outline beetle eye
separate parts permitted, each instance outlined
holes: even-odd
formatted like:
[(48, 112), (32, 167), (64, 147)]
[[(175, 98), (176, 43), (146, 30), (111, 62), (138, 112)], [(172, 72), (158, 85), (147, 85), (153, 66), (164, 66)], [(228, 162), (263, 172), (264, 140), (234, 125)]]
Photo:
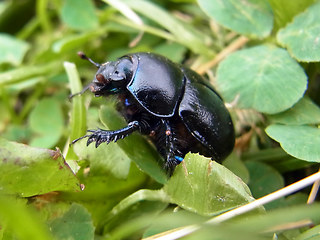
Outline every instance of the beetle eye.
[(105, 78), (102, 74), (98, 74), (97, 73), (96, 78), (98, 81), (99, 82), (104, 84), (108, 83), (107, 82)]

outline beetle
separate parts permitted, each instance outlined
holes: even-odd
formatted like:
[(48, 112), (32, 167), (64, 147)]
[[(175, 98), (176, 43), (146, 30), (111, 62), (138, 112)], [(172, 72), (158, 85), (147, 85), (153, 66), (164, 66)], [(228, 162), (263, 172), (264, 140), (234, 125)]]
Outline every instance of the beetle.
[(233, 124), (229, 113), (222, 99), (210, 84), (198, 74), (191, 69), (175, 63), (160, 55), (153, 53), (140, 52), (126, 55), (119, 58), (115, 61), (111, 61), (101, 64), (95, 62), (81, 52), (77, 54), (82, 58), (89, 61), (98, 68), (93, 81), (78, 94), (82, 94), (89, 89), (96, 97), (113, 95), (117, 95), (119, 100), (118, 108), (128, 123), (126, 127), (116, 130), (88, 130), (89, 134), (74, 140), (73, 144), (82, 138), (87, 138), (87, 146), (93, 142), (97, 148), (103, 141), (108, 144), (124, 138), (136, 131), (149, 137), (165, 160), (164, 167), (170, 176), (176, 167), (188, 152), (199, 153), (214, 160), (221, 161), (229, 155), (234, 147), (235, 135)]

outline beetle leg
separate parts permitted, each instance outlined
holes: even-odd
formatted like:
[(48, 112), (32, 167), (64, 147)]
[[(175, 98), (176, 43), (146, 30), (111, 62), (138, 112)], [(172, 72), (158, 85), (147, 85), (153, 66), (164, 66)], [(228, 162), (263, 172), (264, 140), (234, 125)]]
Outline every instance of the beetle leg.
[(166, 162), (164, 166), (169, 175), (172, 175), (173, 171), (178, 164), (183, 160), (183, 158), (179, 152), (177, 155), (177, 149), (175, 141), (174, 132), (172, 129), (168, 120), (163, 120), (164, 119), (161, 120), (165, 127), (165, 146)]
[(107, 144), (111, 142), (112, 141), (116, 142), (118, 139), (122, 139), (124, 138), (133, 132), (139, 129), (139, 122), (137, 121), (133, 121), (128, 124), (128, 126), (118, 130), (105, 130), (101, 129), (95, 130), (89, 130), (87, 131), (91, 133), (79, 138), (72, 141), (72, 145), (73, 144), (79, 140), (88, 137), (87, 144), (87, 146), (91, 144), (91, 143), (95, 141), (96, 142), (95, 147), (98, 147), (101, 143), (106, 142)]

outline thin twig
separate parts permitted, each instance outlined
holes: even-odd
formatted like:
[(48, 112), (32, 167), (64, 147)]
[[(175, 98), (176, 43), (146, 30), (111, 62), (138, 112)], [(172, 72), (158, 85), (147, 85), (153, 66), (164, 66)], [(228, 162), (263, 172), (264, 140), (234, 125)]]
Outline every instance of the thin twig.
[(200, 74), (204, 74), (207, 71), (213, 67), (228, 55), (236, 50), (240, 48), (247, 43), (249, 39), (243, 36), (241, 36), (235, 40), (229, 45), (225, 48), (219, 53), (215, 56), (215, 58), (199, 67), (199, 68), (195, 70)]

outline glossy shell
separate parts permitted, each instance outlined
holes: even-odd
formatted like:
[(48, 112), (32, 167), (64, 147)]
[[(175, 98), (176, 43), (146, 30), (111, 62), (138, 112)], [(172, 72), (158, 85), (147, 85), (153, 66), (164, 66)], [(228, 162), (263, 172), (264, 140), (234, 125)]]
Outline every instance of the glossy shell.
[(138, 62), (131, 80), (127, 86), (127, 88), (140, 104), (144, 108), (153, 115), (161, 117), (169, 117), (173, 116), (179, 103), (179, 100), (183, 92), (183, 87), (184, 76), (179, 65), (174, 63), (162, 56), (150, 53), (138, 53), (127, 56), (131, 56), (133, 60)]
[(127, 88), (140, 104), (144, 108), (153, 115), (167, 118), (173, 116), (177, 110), (182, 121), (190, 133), (209, 151), (211, 156), (216, 160), (224, 159), (233, 149), (235, 140), (235, 136), (233, 124), (229, 113), (225, 106), (223, 101), (210, 84), (205, 81), (200, 75), (193, 71), (172, 62), (166, 58), (156, 54), (148, 53), (137, 53), (129, 55), (134, 61), (136, 66), (132, 78), (127, 87)]
[(185, 92), (179, 106), (179, 114), (183, 122), (192, 135), (208, 149), (215, 160), (220, 160), (225, 158), (232, 150), (234, 146), (234, 140), (235, 138), (233, 124), (230, 115), (221, 98), (210, 85), (205, 82), (200, 75), (189, 69), (183, 67), (183, 70), (186, 80)]

